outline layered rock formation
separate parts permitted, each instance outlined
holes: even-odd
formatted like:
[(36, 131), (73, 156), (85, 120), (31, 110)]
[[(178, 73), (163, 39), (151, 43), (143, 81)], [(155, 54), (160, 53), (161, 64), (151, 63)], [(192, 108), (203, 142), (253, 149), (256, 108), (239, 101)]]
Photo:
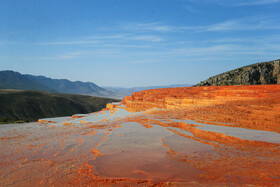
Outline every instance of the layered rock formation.
[(276, 60), (274, 61), (265, 62), (257, 63), (252, 65), (246, 66), (230, 71), (211, 77), (203, 81), (196, 85), (196, 86), (223, 85), (257, 85), (262, 84), (260, 85), (267, 84), (280, 84), (280, 60)]
[[(242, 86), (219, 86), (197, 87), (174, 88), (162, 89), (148, 90), (132, 94), (132, 97), (127, 97), (122, 101), (127, 107), (127, 111), (136, 112), (146, 110), (146, 113), (181, 119), (187, 118), (194, 120), (200, 119), (201, 120), (221, 122), (225, 126), (226, 123), (233, 124), (238, 127), (269, 131), (280, 132), (280, 85), (260, 85)], [(157, 110), (156, 108), (164, 109), (162, 110)]]
[(215, 104), (220, 104), (224, 103), (228, 101), (239, 100), (247, 100), (259, 98), (275, 98), (280, 96), (280, 85), (254, 85), (250, 86), (217, 86), (193, 87), (171, 88), (157, 89), (147, 90), (140, 92), (136, 92), (131, 95), (124, 98), (123, 102), (127, 107), (131, 111), (139, 111), (148, 109), (153, 108), (158, 108), (167, 109), (187, 107), (196, 106), (203, 106)]

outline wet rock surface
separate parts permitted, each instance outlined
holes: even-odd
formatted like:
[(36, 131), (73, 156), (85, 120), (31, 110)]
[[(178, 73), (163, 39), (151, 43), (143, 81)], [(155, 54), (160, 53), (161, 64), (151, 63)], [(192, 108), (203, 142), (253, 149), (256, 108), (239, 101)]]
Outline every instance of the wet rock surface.
[(1, 186), (96, 186), (100, 185), (119, 186), (174, 186), (178, 185), (187, 186), (244, 186), (248, 185), (263, 186), (277, 186), (280, 182), (280, 85), (268, 85), (266, 86), (235, 86), (156, 89), (134, 93), (131, 97), (126, 97), (122, 103), (116, 103), (108, 104), (102, 111), (88, 114), (79, 114), (67, 117), (42, 119), (37, 123), (6, 125), (0, 126), (0, 176)]

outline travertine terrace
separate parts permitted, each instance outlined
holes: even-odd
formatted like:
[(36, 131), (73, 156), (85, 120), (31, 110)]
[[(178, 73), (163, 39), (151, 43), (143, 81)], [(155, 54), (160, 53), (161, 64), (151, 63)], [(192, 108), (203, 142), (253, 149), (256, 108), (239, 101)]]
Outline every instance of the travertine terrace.
[(96, 113), (75, 115), (69, 117), (42, 119), (37, 123), (6, 125), (1, 126), (0, 137), (0, 179), (2, 187), (11, 185), (18, 186), (88, 186), (92, 185), (141, 186), (251, 186), (279, 186), (280, 179), (280, 85), (261, 85), (259, 86), (225, 86), (172, 88), (149, 90), (135, 93), (131, 96), (127, 97), (120, 103), (108, 104), (106, 109)]

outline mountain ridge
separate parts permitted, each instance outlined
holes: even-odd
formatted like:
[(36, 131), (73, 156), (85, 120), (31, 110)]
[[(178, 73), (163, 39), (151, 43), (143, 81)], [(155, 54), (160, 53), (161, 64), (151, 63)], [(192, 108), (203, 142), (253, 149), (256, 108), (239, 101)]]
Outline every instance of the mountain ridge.
[(38, 90), (45, 91), (53, 93), (56, 93), (56, 91), (48, 87), (38, 83), (35, 81), (31, 80), (24, 75), (18, 72), (13, 71), (9, 70), (4, 70), (6, 71), (0, 71), (0, 89), (11, 89), (30, 90)]
[(90, 82), (75, 81), (71, 81), (67, 79), (54, 79), (43, 76), (36, 76), (27, 74), (24, 76), (26, 76), (30, 79), (35, 81), (41, 84), (51, 88), (55, 90), (59, 93), (79, 94), (89, 95), (100, 96), (107, 96), (111, 94), (105, 89), (101, 87), (100, 87), (94, 83)]
[(280, 59), (276, 60), (264, 62), (261, 62), (245, 66), (232, 70), (213, 76), (212, 76), (205, 80), (195, 85), (196, 86), (210, 86), (231, 85), (250, 85), (271, 84), (280, 84)]
[(54, 79), (40, 75), (41, 76), (37, 76), (28, 74), (21, 74), (21, 73), (9, 70), (0, 71), (0, 89), (10, 89), (29, 90), (33, 90), (44, 91), (52, 93), (61, 93), (76, 94), (89, 95), (103, 97), (110, 97), (114, 94), (112, 92), (96, 85), (95, 83), (89, 82), (75, 81), (73, 82), (67, 79)]
[(27, 74), (23, 74), (10, 70), (6, 70), (4, 71), (0, 71), (0, 89), (10, 89), (29, 90), (33, 90), (44, 91), (52, 93), (58, 93), (77, 94), (88, 95), (100, 97), (112, 98), (121, 99), (135, 92), (150, 89), (162, 88), (175, 87), (180, 87), (193, 86), (189, 84), (181, 84), (162, 86), (133, 87), (132, 88), (118, 87), (103, 87), (99, 86), (92, 82), (72, 81), (65, 79), (55, 79), (40, 75), (39, 76)]

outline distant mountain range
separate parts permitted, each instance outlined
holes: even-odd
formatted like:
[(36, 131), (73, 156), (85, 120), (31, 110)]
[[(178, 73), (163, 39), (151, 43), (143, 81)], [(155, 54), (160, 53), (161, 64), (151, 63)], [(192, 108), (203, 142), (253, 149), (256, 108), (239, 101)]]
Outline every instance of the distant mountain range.
[(276, 60), (267, 62), (262, 62), (242, 67), (233, 70), (217, 75), (211, 77), (201, 82), (194, 86), (208, 86), (213, 85), (211, 86), (226, 85), (249, 85), (270, 84), (280, 84), (280, 59)]
[(54, 93), (64, 93), (79, 94), (96, 96), (105, 97), (109, 97), (113, 95), (113, 93), (90, 82), (85, 82), (77, 81), (73, 82), (66, 79), (53, 79), (46, 77), (42, 76), (24, 75), (17, 72), (11, 71), (0, 71), (0, 89), (8, 89), (31, 90), (37, 90), (49, 92)]
[(37, 76), (26, 74), (21, 74), (17, 72), (11, 71), (0, 71), (0, 89), (6, 89), (29, 90), (36, 90), (48, 92), (53, 93), (63, 93), (76, 94), (96, 96), (100, 97), (115, 98), (121, 99), (126, 96), (130, 95), (134, 92), (136, 92), (148, 89), (152, 89), (172, 87), (179, 87), (192, 86), (187, 84), (181, 84), (165, 86), (160, 86), (138, 87), (131, 88), (113, 87), (101, 87), (91, 82), (85, 82), (77, 81), (73, 82), (66, 79), (54, 79), (43, 76)]
[(188, 87), (193, 85), (187, 84), (173, 84), (175, 85), (160, 86), (156, 86), (140, 87), (125, 88), (123, 87), (103, 87), (113, 92), (120, 98), (125, 97), (123, 96), (128, 96), (135, 92), (139, 92), (144, 90), (155, 89), (162, 88), (179, 87)]
[[(77, 81), (73, 82), (66, 79), (54, 79), (42, 76), (37, 76), (25, 74), (21, 74), (17, 72), (11, 71), (0, 71), (0, 89), (34, 90), (43, 91), (53, 93), (61, 93), (76, 94), (112, 98), (121, 99), (125, 97), (130, 95), (135, 92), (139, 92), (143, 90), (163, 88), (178, 87), (188, 87), (193, 85), (187, 84), (180, 84), (164, 86), (132, 87), (134, 88), (114, 87), (101, 87), (91, 82), (85, 82)], [(269, 84), (280, 84), (280, 60), (273, 60), (275, 61), (263, 62), (254, 64), (242, 67), (217, 75), (211, 77), (199, 83), (194, 86), (237, 85), (246, 85)]]
[(9, 71), (1, 71), (0, 74), (0, 89), (9, 89), (28, 90), (39, 90), (48, 92), (52, 92), (54, 93), (58, 91), (54, 91), (56, 90), (49, 87), (31, 79), (26, 75), (23, 75), (17, 72)]

